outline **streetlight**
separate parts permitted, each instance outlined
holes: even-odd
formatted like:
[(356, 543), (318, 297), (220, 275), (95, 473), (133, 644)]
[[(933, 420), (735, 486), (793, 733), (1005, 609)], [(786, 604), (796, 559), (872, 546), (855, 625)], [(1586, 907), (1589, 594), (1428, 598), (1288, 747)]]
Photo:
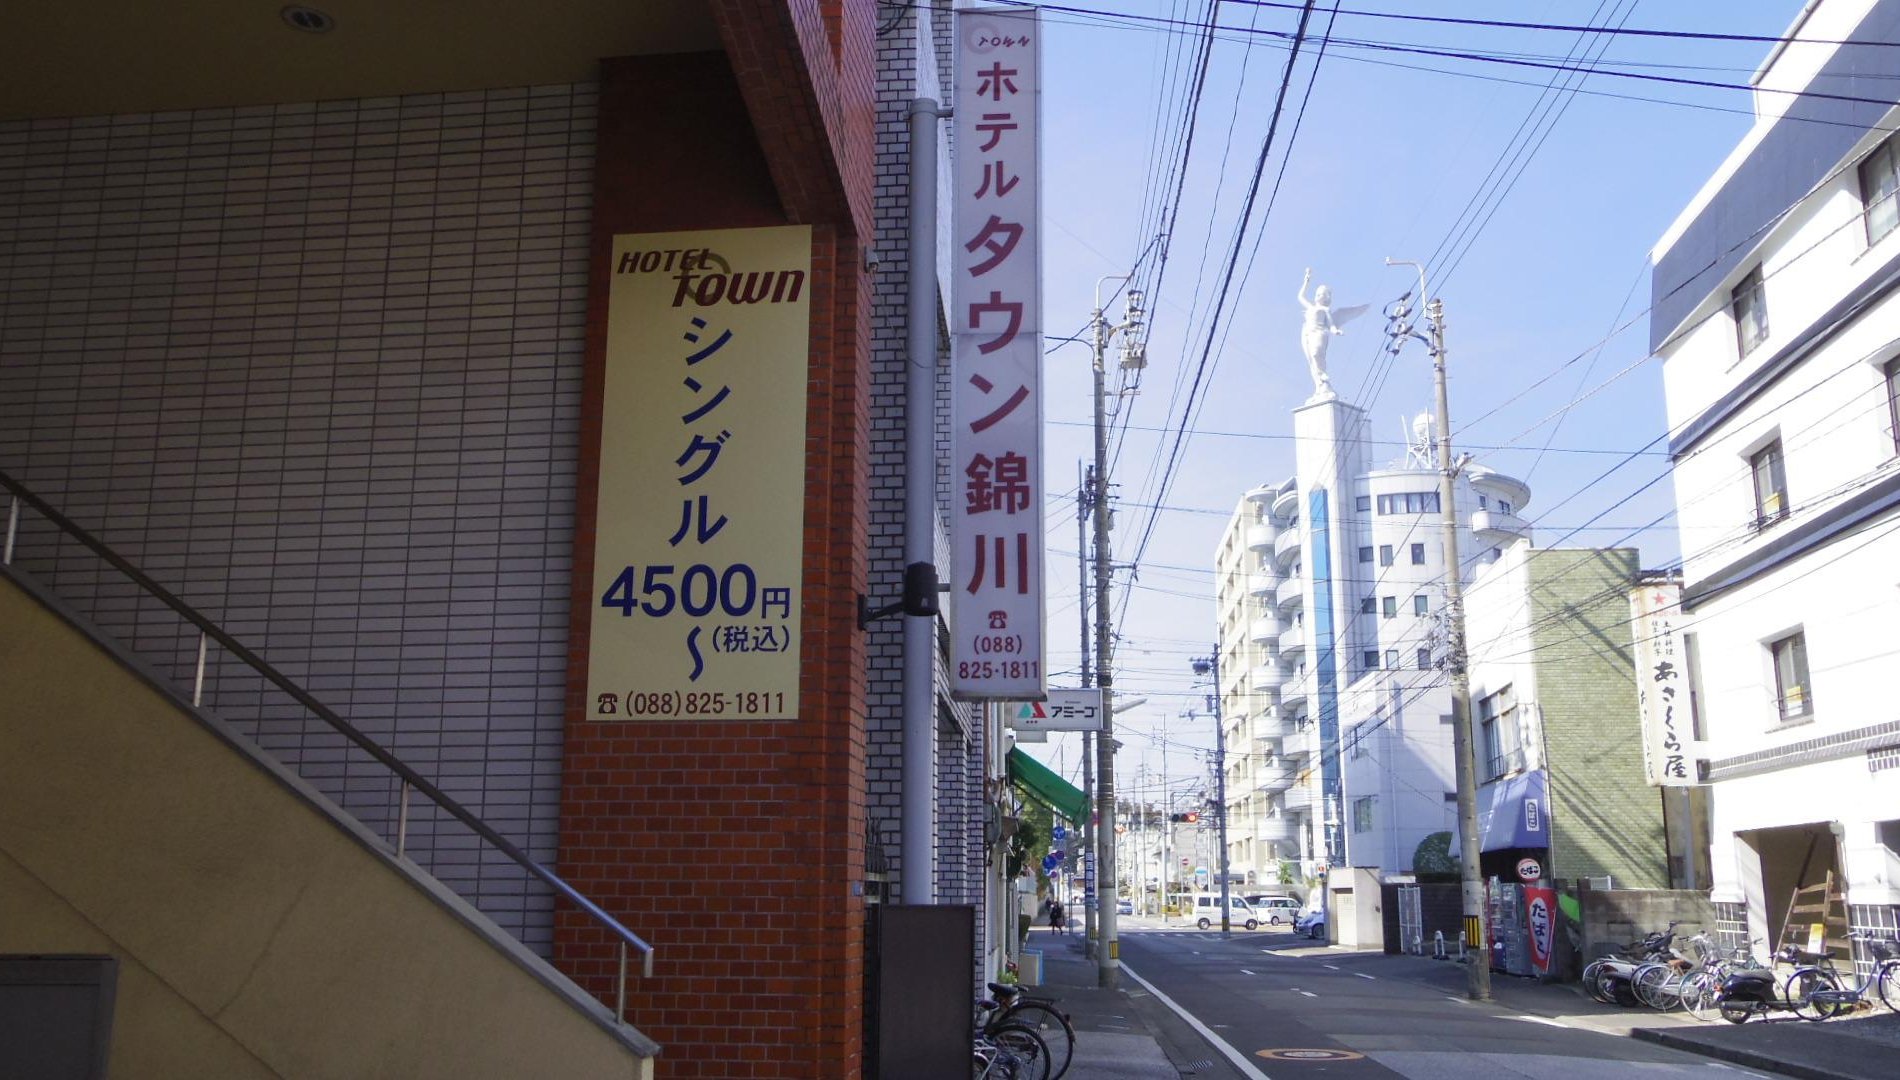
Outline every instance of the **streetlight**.
[(1218, 871), (1220, 878), (1221, 910), (1221, 927), (1223, 939), (1231, 936), (1229, 912), (1230, 893), (1225, 788), (1225, 735), (1221, 704), (1221, 688), (1218, 662), (1219, 646), (1218, 641), (1209, 657), (1193, 659), (1192, 668), (1197, 676), (1211, 676), (1213, 689), (1209, 702), (1216, 726), (1215, 762), (1216, 772), (1216, 806), (1218, 837)]

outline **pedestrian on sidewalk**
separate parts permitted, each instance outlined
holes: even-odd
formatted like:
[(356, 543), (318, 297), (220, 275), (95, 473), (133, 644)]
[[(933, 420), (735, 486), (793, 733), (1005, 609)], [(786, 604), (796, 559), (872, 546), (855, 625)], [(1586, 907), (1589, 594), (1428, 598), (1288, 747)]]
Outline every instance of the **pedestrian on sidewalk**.
[(1057, 900), (1051, 897), (1049, 909), (1049, 920), (1052, 933), (1066, 933), (1065, 914), (1062, 904)]

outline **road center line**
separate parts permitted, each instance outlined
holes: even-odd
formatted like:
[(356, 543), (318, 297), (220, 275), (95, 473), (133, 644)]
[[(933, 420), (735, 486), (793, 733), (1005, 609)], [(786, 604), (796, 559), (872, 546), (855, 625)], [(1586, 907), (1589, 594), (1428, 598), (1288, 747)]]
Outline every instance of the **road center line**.
[(1120, 971), (1139, 983), (1205, 1038), (1248, 1080), (1272, 1080), (1238, 1051), (1199, 1020), (1138, 974), (1124, 960), (1119, 965)]
[(1354, 974), (1358, 977), (1364, 978), (1370, 980), (1375, 980), (1376, 977), (1368, 974), (1356, 972)]
[(1247, 969), (1240, 969), (1241, 973), (1247, 975), (1252, 976), (1257, 973)]
[(1341, 969), (1337, 965), (1327, 964), (1322, 965), (1330, 970), (1336, 971)]

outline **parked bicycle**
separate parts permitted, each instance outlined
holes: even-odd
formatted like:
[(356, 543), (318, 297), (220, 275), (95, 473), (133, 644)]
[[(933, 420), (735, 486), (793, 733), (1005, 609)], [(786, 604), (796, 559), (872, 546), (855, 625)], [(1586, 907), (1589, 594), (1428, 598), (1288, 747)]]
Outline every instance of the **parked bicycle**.
[(1868, 974), (1851, 987), (1843, 987), (1841, 975), (1829, 953), (1801, 954), (1803, 959), (1813, 959), (1813, 966), (1798, 967), (1784, 982), (1783, 996), (1795, 1004), (1794, 1011), (1805, 1019), (1819, 1021), (1853, 1010), (1874, 990), (1889, 1010), (1900, 1009), (1900, 943), (1855, 930), (1848, 935), (1850, 941), (1864, 941), (1875, 958)]
[(989, 1010), (985, 1015), (986, 1024), (1013, 1023), (1031, 1028), (1043, 1039), (1048, 1048), (1050, 1072), (1048, 1080), (1057, 1080), (1065, 1074), (1072, 1058), (1075, 1042), (1075, 1032), (1069, 1016), (1058, 1007), (1057, 999), (1029, 995), (1022, 986), (991, 982), (986, 985), (995, 1000), (979, 1002), (979, 1010), (987, 1006)]
[(1048, 1047), (1034, 1031), (1024, 1026), (1007, 1024), (991, 1027), (979, 1024), (974, 1034), (972, 1065), (972, 1074), (975, 1080), (1050, 1080)]
[(1582, 974), (1583, 985), (1593, 998), (1603, 1003), (1629, 1005), (1639, 1003), (1631, 979), (1643, 965), (1673, 956), (1672, 945), (1678, 923), (1672, 921), (1665, 930), (1647, 934), (1643, 940), (1612, 950), (1611, 954), (1597, 959), (1586, 966)]
[[(1750, 946), (1738, 946), (1726, 952), (1720, 951), (1704, 932), (1691, 938), (1700, 956), (1700, 966), (1688, 975), (1681, 986), (1681, 997), (1686, 1010), (1696, 1021), (1711, 1022), (1719, 1016), (1722, 988), (1729, 977), (1737, 972), (1749, 970), (1756, 966)], [(1760, 938), (1753, 944), (1762, 944)]]

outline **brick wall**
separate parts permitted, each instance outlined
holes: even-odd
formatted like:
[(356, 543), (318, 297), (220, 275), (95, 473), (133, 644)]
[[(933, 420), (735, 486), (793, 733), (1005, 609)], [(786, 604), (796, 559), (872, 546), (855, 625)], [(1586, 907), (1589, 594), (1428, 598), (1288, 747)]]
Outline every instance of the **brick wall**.
[[(856, 1077), (862, 1065), (866, 636), (855, 627), (870, 545), (866, 507), (873, 428), (867, 355), (873, 327), (864, 251), (851, 224), (867, 189), (825, 190), (839, 176), (816, 100), (849, 100), (866, 91), (772, 81), (772, 72), (796, 71), (813, 84), (870, 79), (846, 63), (863, 49), (842, 43), (836, 72), (806, 67), (817, 13), (762, 12), (761, 22), (721, 15), (730, 53), (633, 57), (604, 64), (575, 540), (561, 872), (656, 947), (656, 977), (630, 986), (628, 1017), (664, 1046), (667, 1075), (679, 1077)], [(775, 722), (593, 722), (584, 702), (607, 283), (613, 235), (681, 229), (807, 224), (813, 226), (799, 717)], [(556, 962), (610, 1000), (615, 952), (607, 939), (576, 911), (557, 919)], [(854, 34), (851, 16), (832, 21), (833, 32)]]
[(1643, 771), (1631, 638), (1628, 592), (1638, 566), (1635, 549), (1543, 549), (1530, 555), (1531, 642), (1537, 669), (1537, 695), (1549, 772), (1553, 875), (1568, 879), (1611, 875), (1618, 887), (1666, 889), (1668, 882), (1661, 801), (1657, 789), (1647, 785)]
[[(0, 124), (0, 464), (542, 861), (553, 860), (557, 820), (568, 568), (596, 90), (577, 85)], [(394, 835), (398, 789), (385, 770), (213, 649), (204, 703), (388, 838)], [(28, 516), (18, 562), (188, 688), (198, 636)], [(548, 893), (418, 798), (412, 801), (408, 853), (533, 947), (548, 950), (552, 912)]]

